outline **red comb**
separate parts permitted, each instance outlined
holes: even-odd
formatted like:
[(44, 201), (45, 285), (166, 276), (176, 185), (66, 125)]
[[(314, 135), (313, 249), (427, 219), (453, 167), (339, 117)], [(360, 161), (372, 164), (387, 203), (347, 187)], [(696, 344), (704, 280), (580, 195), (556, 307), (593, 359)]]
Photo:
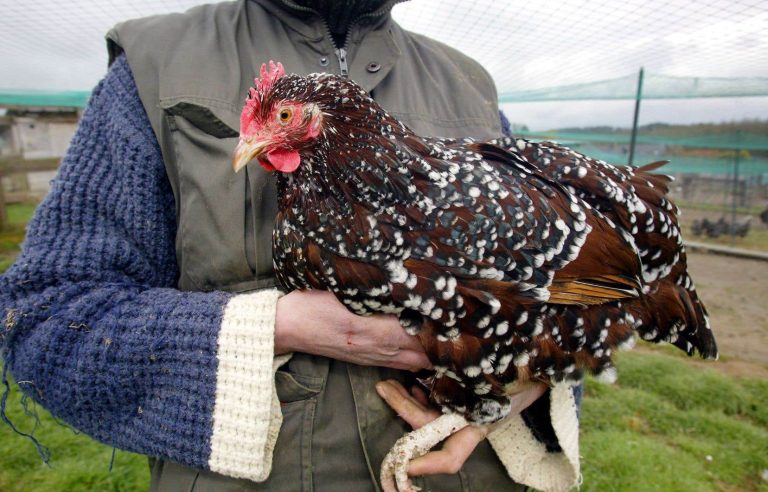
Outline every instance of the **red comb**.
[(250, 89), (247, 97), (245, 106), (241, 115), (241, 134), (245, 130), (252, 119), (254, 114), (259, 110), (265, 94), (274, 84), (277, 80), (285, 75), (284, 67), (280, 62), (276, 63), (271, 60), (269, 61), (269, 71), (266, 64), (262, 64), (260, 70), (260, 77), (254, 78), (254, 87)]
[(269, 66), (269, 71), (267, 73), (266, 64), (262, 64), (260, 71), (261, 79), (255, 79), (254, 82), (256, 90), (265, 91), (271, 87), (277, 79), (285, 75), (285, 71), (280, 61), (276, 64), (270, 59)]

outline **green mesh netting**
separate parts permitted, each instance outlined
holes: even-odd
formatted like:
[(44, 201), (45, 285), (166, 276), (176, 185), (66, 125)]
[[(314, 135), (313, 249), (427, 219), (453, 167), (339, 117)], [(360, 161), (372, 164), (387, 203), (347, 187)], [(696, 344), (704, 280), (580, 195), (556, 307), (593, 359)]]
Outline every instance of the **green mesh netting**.
[[(768, 133), (759, 122), (749, 126), (748, 131), (735, 128), (728, 128), (728, 124), (710, 125), (708, 129), (688, 126), (658, 128), (640, 127), (636, 142), (634, 161), (636, 165), (662, 160), (672, 161), (663, 169), (670, 174), (689, 173), (727, 176), (733, 171), (736, 152), (739, 154), (740, 175), (768, 178)], [(641, 92), (643, 100), (721, 97), (741, 97), (768, 96), (768, 78), (743, 78), (677, 77), (645, 73)], [(618, 79), (524, 91), (504, 92), (498, 97), (501, 103), (591, 100), (633, 100), (637, 97), (638, 75), (631, 75)], [(628, 160), (631, 136), (629, 130), (617, 130), (613, 132), (576, 131), (513, 132), (517, 135), (539, 140), (554, 140), (578, 149), (588, 155), (616, 164), (624, 164)], [(693, 149), (704, 149), (698, 153)]]
[[(722, 97), (768, 96), (768, 78), (723, 78), (701, 77), (677, 77), (647, 73), (644, 77), (642, 99), (664, 99)], [(499, 102), (504, 103), (579, 100), (602, 100), (635, 99), (637, 88), (637, 75), (633, 74), (617, 79), (523, 91), (504, 92), (499, 95)], [(28, 91), (0, 89), (0, 106), (21, 106), (84, 107), (90, 94), (88, 91)]]
[(20, 90), (6, 89), (0, 91), (0, 107), (53, 107), (76, 108), (84, 108), (90, 96), (90, 91), (26, 91)]
[[(637, 138), (637, 144), (674, 146), (709, 149), (738, 150), (768, 151), (768, 135), (761, 134), (724, 133), (707, 135), (675, 136), (662, 136), (642, 135), (643, 128)], [(559, 131), (533, 132), (521, 132), (517, 131), (516, 135), (539, 139), (554, 140), (560, 142), (595, 142), (625, 145), (629, 146), (631, 138), (629, 132), (619, 133), (563, 132)]]
[[(693, 135), (684, 133), (656, 135), (651, 131), (644, 132), (642, 128), (637, 138), (635, 164), (665, 159), (673, 161), (666, 168), (669, 173), (686, 172), (719, 175), (727, 175), (732, 167), (734, 151), (748, 151), (757, 155), (744, 155), (741, 159), (741, 174), (768, 177), (768, 134), (737, 132)], [(768, 96), (768, 78), (711, 78), (675, 77), (645, 73), (642, 93), (643, 99), (762, 96)], [(535, 90), (501, 93), (499, 103), (578, 100), (635, 99), (637, 89), (637, 74), (618, 79)], [(554, 140), (577, 148), (587, 154), (614, 163), (621, 164), (627, 161), (630, 138), (629, 131), (620, 130), (613, 133), (598, 133), (561, 131), (539, 132), (515, 132), (516, 135), (543, 140)], [(85, 91), (36, 91), (0, 90), (0, 107), (55, 107), (84, 108), (91, 93)], [(719, 155), (689, 156), (683, 152), (675, 151), (674, 147), (717, 150)]]
[[(671, 162), (658, 171), (668, 174), (696, 174), (716, 176), (728, 176), (733, 173), (734, 163), (734, 156), (732, 151), (717, 157), (689, 156), (673, 154), (662, 151), (658, 152), (645, 151), (641, 148), (635, 153), (634, 162), (637, 166), (662, 160), (667, 160)], [(566, 144), (586, 155), (615, 164), (623, 164), (627, 163), (628, 153), (623, 149), (606, 149), (589, 143), (571, 142)], [(768, 179), (768, 159), (760, 157), (741, 155), (739, 161), (739, 173), (740, 177), (759, 176)]]
[[(744, 78), (678, 77), (645, 73), (642, 94), (643, 99), (671, 99), (690, 98), (768, 96), (768, 78)], [(609, 80), (531, 90), (504, 92), (499, 95), (499, 102), (504, 103), (575, 100), (601, 100), (636, 99), (638, 75), (630, 75), (622, 78)]]
[[(661, 171), (670, 174), (690, 173), (717, 176), (727, 176), (733, 172), (734, 163), (737, 152), (739, 157), (739, 175), (744, 176), (761, 176), (765, 182), (768, 178), (768, 157), (765, 152), (768, 148), (768, 135), (724, 134), (723, 135), (671, 138), (638, 135), (634, 159), (634, 164), (638, 166), (662, 160), (671, 161)], [(515, 131), (514, 135), (535, 140), (552, 140), (574, 149), (586, 155), (615, 164), (627, 164), (630, 142), (630, 134), (607, 134), (568, 132), (525, 132)], [(696, 149), (710, 149), (707, 153), (697, 155)]]

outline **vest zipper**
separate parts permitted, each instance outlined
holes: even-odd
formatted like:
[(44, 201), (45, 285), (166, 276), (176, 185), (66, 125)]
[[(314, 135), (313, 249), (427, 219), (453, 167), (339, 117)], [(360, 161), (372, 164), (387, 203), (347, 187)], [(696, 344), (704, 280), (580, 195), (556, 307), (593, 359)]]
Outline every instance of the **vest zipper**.
[(347, 58), (347, 50), (351, 36), (352, 28), (360, 21), (365, 18), (378, 16), (389, 10), (395, 5), (406, 0), (393, 0), (386, 3), (376, 11), (361, 15), (353, 20), (348, 26), (343, 45), (339, 48), (335, 42), (329, 25), (326, 19), (319, 14), (316, 10), (296, 4), (294, 2), (283, 0), (283, 4), (295, 10), (314, 13), (320, 18), (324, 26), (326, 35), (334, 48), (334, 52), (339, 63), (340, 71), (340, 76), (347, 78), (349, 72)]
[(348, 77), (348, 69), (347, 60), (346, 55), (347, 57), (347, 52), (345, 48), (339, 48), (334, 50), (339, 62), (340, 68), (340, 75), (343, 77)]
[(327, 38), (329, 39), (334, 48), (334, 52), (339, 63), (340, 71), (340, 76), (347, 78), (348, 74), (347, 49), (351, 35), (352, 28), (362, 16), (356, 19), (349, 24), (345, 37), (343, 45), (339, 48), (335, 42), (329, 25), (326, 19), (321, 16), (321, 18)]

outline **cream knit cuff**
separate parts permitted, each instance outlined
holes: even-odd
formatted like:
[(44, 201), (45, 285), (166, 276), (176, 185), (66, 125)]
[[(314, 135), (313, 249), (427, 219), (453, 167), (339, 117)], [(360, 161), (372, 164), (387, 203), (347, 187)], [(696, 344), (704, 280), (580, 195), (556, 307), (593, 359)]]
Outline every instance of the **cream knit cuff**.
[(576, 411), (576, 406), (571, 385), (567, 383), (558, 383), (550, 390), (550, 412), (551, 422), (563, 452), (555, 453), (547, 452), (545, 445), (536, 439), (519, 414), (511, 416), (503, 421), (489, 434), (488, 439), (513, 480), (524, 485), (547, 492), (564, 492), (578, 485), (580, 477), (579, 438), (579, 424)]
[(291, 355), (274, 357), (274, 328), (277, 300), (282, 294), (276, 288), (233, 296), (224, 309), (218, 342), (218, 367), (209, 464), (210, 470), (228, 476), (256, 481), (265, 481), (271, 470), (273, 450), (282, 421), (282, 417), (274, 383), (275, 370), (288, 359)]

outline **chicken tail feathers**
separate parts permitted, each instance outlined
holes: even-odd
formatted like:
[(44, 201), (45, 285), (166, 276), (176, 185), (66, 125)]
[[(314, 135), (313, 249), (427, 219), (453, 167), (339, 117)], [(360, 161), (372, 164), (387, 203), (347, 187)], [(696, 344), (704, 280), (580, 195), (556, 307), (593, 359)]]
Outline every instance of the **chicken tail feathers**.
[[(653, 173), (669, 161), (658, 161), (635, 168), (611, 165), (585, 156), (551, 142), (536, 143), (514, 138), (504, 138), (493, 142), (511, 152), (539, 165), (542, 174), (567, 186), (575, 194), (614, 221), (631, 234), (640, 256), (643, 274), (642, 294), (636, 299), (626, 301), (627, 310), (634, 319), (634, 327), (643, 339), (654, 342), (668, 341), (691, 355), (697, 352), (704, 358), (716, 358), (718, 352), (703, 303), (699, 299), (687, 270), (686, 258), (677, 217), (680, 210), (668, 199), (670, 176)], [(578, 299), (582, 305), (589, 305), (582, 294)], [(585, 287), (579, 286), (579, 292), (584, 291)]]
[(637, 171), (642, 172), (648, 173), (658, 169), (662, 167), (670, 162), (669, 160), (662, 160), (658, 161), (644, 165), (638, 168)]
[(643, 339), (653, 342), (668, 342), (682, 349), (691, 357), (697, 351), (703, 358), (714, 359), (718, 358), (718, 352), (705, 307), (699, 299), (687, 274), (683, 274), (677, 283), (667, 279), (653, 284), (649, 293), (636, 301), (629, 309), (635, 319), (635, 328)]

